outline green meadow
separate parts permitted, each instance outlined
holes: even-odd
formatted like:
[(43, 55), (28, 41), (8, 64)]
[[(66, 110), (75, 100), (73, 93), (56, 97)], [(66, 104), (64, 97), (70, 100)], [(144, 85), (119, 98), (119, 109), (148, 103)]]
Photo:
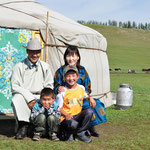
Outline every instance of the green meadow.
[[(150, 63), (149, 59), (150, 53), (150, 31), (146, 31), (133, 29), (122, 29), (114, 27), (108, 26), (108, 27), (100, 25), (86, 25), (96, 30), (105, 36), (107, 40), (108, 44), (107, 52), (109, 61), (109, 65), (112, 70), (110, 73), (111, 81), (111, 91), (116, 92), (119, 87), (119, 83), (127, 83), (131, 85), (133, 89), (133, 106), (126, 110), (116, 110), (114, 105), (106, 109), (107, 121), (106, 123), (101, 124), (96, 127), (99, 133), (100, 133), (100, 137), (96, 138), (92, 137), (93, 142), (88, 144), (80, 141), (66, 142), (53, 142), (47, 139), (42, 139), (38, 142), (34, 142), (29, 138), (25, 138), (24, 140), (20, 141), (14, 139), (14, 135), (8, 137), (6, 134), (0, 135), (0, 149), (13, 150), (28, 150), (26, 149), (35, 150), (74, 150), (150, 150), (150, 74), (142, 72), (142, 68), (150, 68)], [(128, 74), (128, 69), (135, 69), (137, 73), (135, 74)], [(121, 72), (115, 72), (113, 68), (121, 68)]]
[(109, 62), (110, 67), (113, 71), (115, 67), (116, 68), (121, 68), (121, 71), (126, 72), (128, 72), (128, 69), (135, 69), (137, 73), (138, 72), (141, 72), (142, 68), (150, 68), (149, 62), (150, 50), (150, 31), (141, 30), (137, 29), (133, 29), (119, 28), (111, 26), (105, 27), (107, 26), (99, 25), (86, 25), (96, 30), (102, 34), (107, 40), (107, 51)]

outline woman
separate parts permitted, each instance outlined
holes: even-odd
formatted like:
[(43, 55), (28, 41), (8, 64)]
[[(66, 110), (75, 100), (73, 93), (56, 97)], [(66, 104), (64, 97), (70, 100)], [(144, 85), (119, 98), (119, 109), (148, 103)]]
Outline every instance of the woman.
[[(64, 91), (64, 87), (66, 84), (64, 75), (65, 73), (65, 66), (69, 65), (71, 66), (76, 65), (76, 66), (78, 69), (79, 73), (79, 77), (77, 83), (83, 85), (85, 88), (86, 92), (90, 95), (91, 91), (91, 82), (88, 74), (86, 70), (83, 66), (80, 65), (80, 60), (81, 58), (78, 50), (76, 46), (69, 46), (66, 50), (64, 54), (64, 57), (65, 65), (61, 67), (56, 71), (54, 79), (54, 90), (55, 94), (57, 94)], [(103, 115), (98, 121), (97, 118), (97, 114), (99, 114), (98, 110), (96, 111), (95, 107), (93, 110), (90, 106), (88, 101), (86, 100), (84, 100), (82, 109), (84, 109), (91, 108), (95, 114), (93, 120), (93, 122), (91, 119), (90, 126), (89, 130), (92, 136), (99, 137), (99, 133), (96, 130), (94, 126), (100, 123), (105, 122), (107, 121), (106, 116), (104, 113), (104, 109), (103, 108)], [(104, 104), (97, 99), (93, 99), (96, 101), (96, 105), (99, 104), (104, 108), (104, 106)]]

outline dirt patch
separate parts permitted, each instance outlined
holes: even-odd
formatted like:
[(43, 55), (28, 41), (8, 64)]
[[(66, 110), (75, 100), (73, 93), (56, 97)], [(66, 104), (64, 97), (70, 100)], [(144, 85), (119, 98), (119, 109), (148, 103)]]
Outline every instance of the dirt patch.
[(15, 124), (15, 119), (0, 119), (0, 137), (6, 136), (9, 137), (13, 137), (15, 133), (14, 134)]
[(100, 138), (106, 140), (107, 139), (111, 139), (109, 138), (113, 137), (118, 134), (127, 134), (127, 129), (126, 125), (116, 125), (110, 122), (107, 122), (96, 126), (97, 131), (100, 133)]
[[(97, 131), (99, 132), (100, 136), (99, 138), (102, 139), (106, 140), (112, 138), (110, 137), (114, 137), (117, 134), (126, 134), (126, 129), (127, 131), (126, 125), (116, 125), (110, 122), (106, 122), (96, 126)], [(0, 119), (0, 138), (10, 137), (14, 137), (15, 135), (15, 119), (10, 119), (11, 118), (7, 119)], [(30, 140), (27, 138), (25, 138), (25, 140)]]

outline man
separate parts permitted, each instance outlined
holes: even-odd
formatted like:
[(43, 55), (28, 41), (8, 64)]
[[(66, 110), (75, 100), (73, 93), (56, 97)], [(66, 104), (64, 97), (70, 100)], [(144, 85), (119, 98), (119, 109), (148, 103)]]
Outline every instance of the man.
[(29, 41), (26, 48), (28, 57), (26, 58), (22, 61), (17, 64), (13, 69), (11, 80), (12, 92), (13, 97), (12, 100), (12, 105), (15, 117), (18, 122), (19, 127), (15, 138), (18, 139), (23, 139), (27, 134), (27, 130), (29, 123), (29, 119), (32, 107), (34, 106), (36, 99), (39, 99), (41, 90), (46, 87), (51, 88), (53, 88), (53, 77), (50, 71), (50, 66), (46, 63), (40, 60), (39, 59), (41, 55), (41, 45), (38, 39), (34, 38)]

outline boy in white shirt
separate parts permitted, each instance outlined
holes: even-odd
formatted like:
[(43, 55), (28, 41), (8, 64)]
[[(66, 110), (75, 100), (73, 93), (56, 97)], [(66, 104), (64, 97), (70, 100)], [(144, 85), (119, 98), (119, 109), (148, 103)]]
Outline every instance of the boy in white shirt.
[(88, 128), (89, 127), (89, 123), (93, 115), (93, 111), (91, 109), (87, 109), (82, 111), (83, 99), (83, 98), (87, 98), (87, 100), (89, 100), (91, 106), (94, 108), (96, 104), (93, 98), (88, 96), (85, 90), (84, 86), (80, 85), (77, 84), (78, 76), (79, 78), (78, 69), (77, 70), (76, 66), (66, 66), (65, 71), (65, 79), (67, 84), (66, 87), (65, 92), (59, 93), (56, 98), (56, 102), (57, 102), (60, 108), (61, 116), (61, 129), (65, 130), (69, 135), (69, 139), (67, 140), (72, 141), (73, 139), (73, 135), (76, 135), (76, 139), (77, 137), (78, 139), (88, 143), (92, 141), (93, 140), (86, 136), (85, 137), (85, 132)]

